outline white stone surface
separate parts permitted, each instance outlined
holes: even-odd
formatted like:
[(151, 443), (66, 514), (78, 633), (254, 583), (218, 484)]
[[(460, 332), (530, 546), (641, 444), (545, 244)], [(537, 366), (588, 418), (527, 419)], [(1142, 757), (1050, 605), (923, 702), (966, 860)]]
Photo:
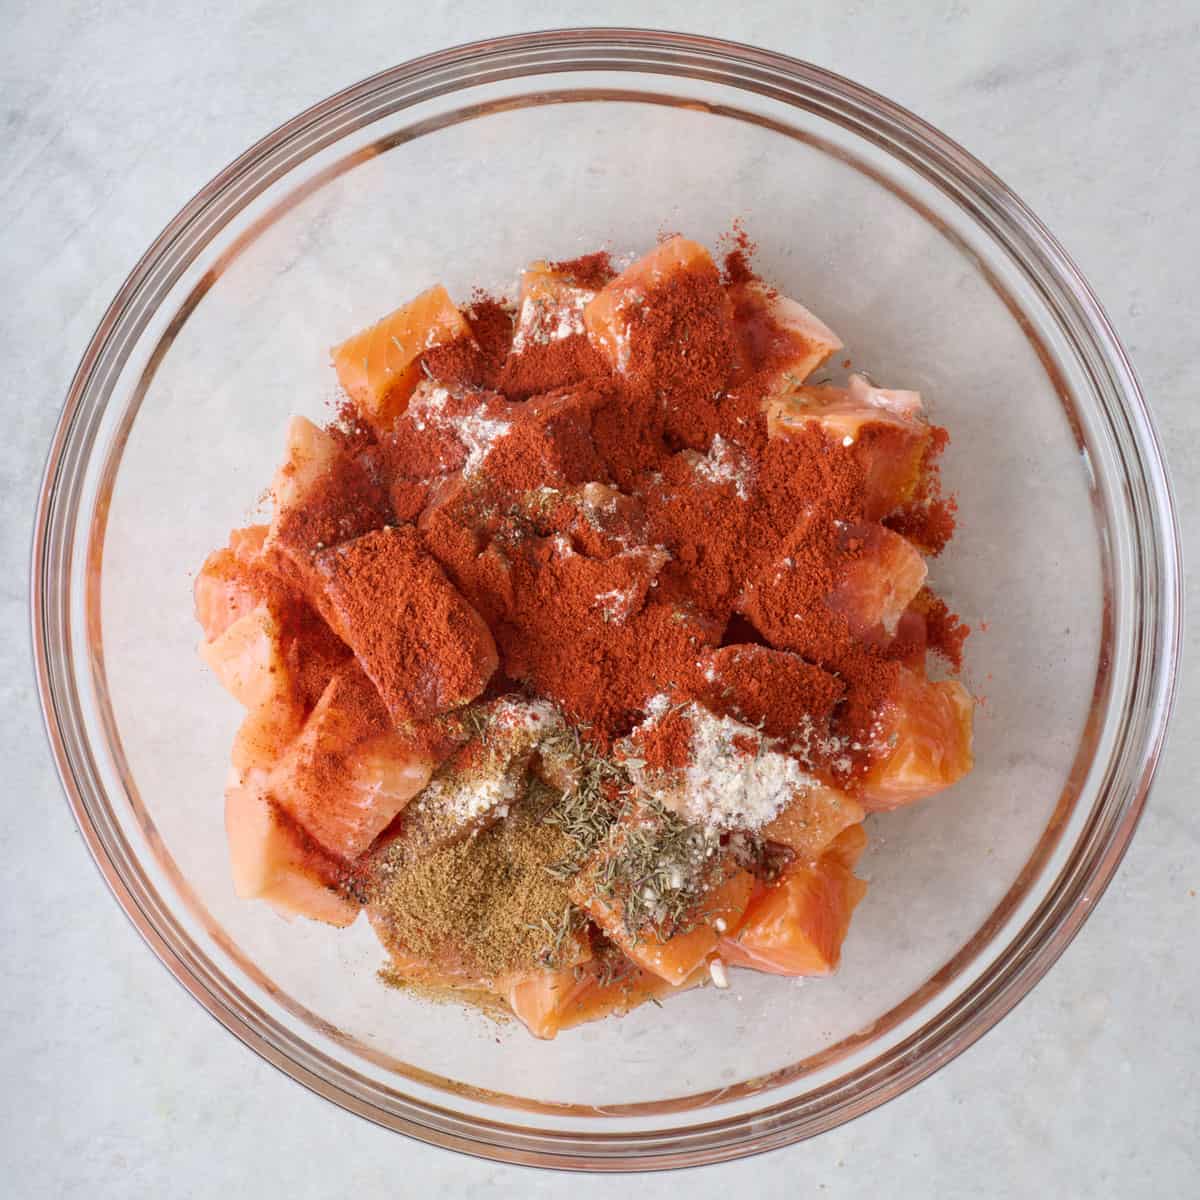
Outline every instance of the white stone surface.
[(1175, 731), (1146, 817), (1118, 877), (1081, 935), (1038, 989), (992, 1033), (929, 1081), (877, 1112), (810, 1143), (754, 1161), (635, 1181), (573, 1178), (495, 1166), (423, 1147), (343, 1113), (304, 1091), (221, 1032), (156, 962), (108, 895), (76, 832), (45, 749), (29, 666), (26, 579), (31, 517), (43, 457), (70, 374), (106, 302), (153, 236), (200, 185), (262, 133), (337, 87), (410, 56), (486, 35), (599, 21), (658, 25), (755, 42), (844, 72), (907, 105), (963, 142), (1017, 189), (1065, 243), (1096, 287), (1138, 365), (1169, 453), (1191, 561), (1200, 556), (1194, 515), (1200, 481), (1200, 376), (1196, 356), (1200, 154), (1194, 115), (1200, 96), (1200, 19), (1189, 0), (1139, 5), (937, 2), (903, 5), (843, 2), (717, 4), (707, 0), (581, 5), (543, 3), (264, 3), (231, 5), (8, 0), (0, 6), (0, 346), (4, 427), (0, 449), (5, 574), (0, 582), (0, 669), (7, 791), (0, 877), (0, 1194), (17, 1197), (142, 1196), (525, 1195), (702, 1195), (1191, 1196), (1197, 1194), (1200, 1100), (1200, 837), (1194, 790), (1200, 755), (1190, 729), (1200, 696), (1192, 625)]

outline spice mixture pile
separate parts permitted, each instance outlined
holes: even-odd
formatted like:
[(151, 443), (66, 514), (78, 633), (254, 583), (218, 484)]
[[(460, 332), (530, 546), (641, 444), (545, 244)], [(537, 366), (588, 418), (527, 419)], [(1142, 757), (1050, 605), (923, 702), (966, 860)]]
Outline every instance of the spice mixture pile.
[(292, 911), (346, 925), (363, 905), (392, 958), (391, 977), (415, 985), (496, 993), (540, 1036), (708, 979), (724, 987), (729, 964), (794, 975), (831, 971), (863, 884), (853, 876), (865, 812), (929, 796), (969, 770), (971, 700), (959, 683), (926, 678), (928, 652), (957, 670), (967, 630), (926, 585), (926, 560), (942, 552), (954, 530), (954, 502), (940, 491), (937, 464), (949, 437), (927, 422), (917, 393), (885, 390), (860, 374), (839, 385), (810, 377), (842, 347), (822, 322), (755, 276), (745, 235), (735, 236), (720, 268), (702, 247), (675, 236), (620, 273), (605, 253), (529, 267), (515, 301), (480, 293), (461, 311), (434, 288), (333, 352), (348, 399), (328, 429), (294, 420), (270, 528), (240, 531), (207, 562), (196, 585), (206, 660), (250, 712), (235, 744), (226, 815), (238, 889)]

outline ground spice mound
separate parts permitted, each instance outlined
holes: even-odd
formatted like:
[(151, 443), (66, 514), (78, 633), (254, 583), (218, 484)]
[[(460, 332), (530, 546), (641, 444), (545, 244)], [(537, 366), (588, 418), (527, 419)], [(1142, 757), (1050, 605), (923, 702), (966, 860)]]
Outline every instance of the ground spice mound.
[(630, 404), (626, 397), (617, 392), (609, 394), (608, 402), (594, 409), (592, 423), (592, 438), (611, 478), (621, 491), (636, 495), (644, 478), (660, 470), (670, 456), (671, 450), (664, 439), (666, 425), (663, 407), (658, 403)]
[[(848, 562), (863, 554), (864, 539), (843, 536), (845, 528), (886, 518), (891, 527), (920, 534), (921, 547), (934, 552), (949, 537), (953, 506), (937, 490), (937, 459), (945, 440), (883, 420), (863, 424), (854, 439), (833, 438), (817, 423), (797, 423), (770, 437), (763, 398), (793, 340), (774, 324), (766, 302), (773, 294), (752, 271), (753, 244), (737, 229), (721, 275), (711, 263), (695, 264), (637, 290), (621, 278), (614, 284), (624, 343), (615, 368), (584, 333), (511, 341), (511, 309), (481, 296), (468, 313), (474, 336), (425, 355), (426, 381), (384, 445), (395, 513), (416, 522), (424, 546), (492, 630), (500, 658), (498, 679), (517, 681), (554, 702), (604, 747), (637, 723), (655, 693), (721, 702), (700, 663), (723, 640), (759, 642), (789, 653), (813, 672), (807, 690), (792, 676), (722, 684), (741, 692), (741, 714), (784, 732), (790, 705), (851, 743), (863, 744), (903, 662), (916, 661), (927, 645), (955, 659), (955, 626), (928, 608), (904, 617), (896, 636), (866, 645), (829, 601)], [(547, 266), (573, 288), (600, 289), (613, 280), (611, 262), (602, 254)], [(452, 422), (469, 419), (473, 404), (498, 432), (470, 452)], [(542, 329), (573, 329), (577, 316), (556, 324), (551, 308), (538, 313)], [(887, 498), (907, 479), (908, 499), (900, 506)], [(428, 397), (442, 391), (436, 421)]]
[(565, 338), (544, 342), (530, 342), (519, 353), (510, 357), (497, 379), (497, 386), (513, 399), (525, 399), (536, 394), (574, 384), (580, 384), (607, 374), (606, 362), (583, 334), (575, 334)]
[(446, 578), (438, 563), (423, 550), (417, 532), (410, 526), (386, 528), (317, 553), (313, 565), (322, 590), (322, 607), (345, 642), (351, 646), (396, 722), (430, 718), (475, 698), (482, 690), (495, 666), (494, 643), (484, 623)]
[(755, 645), (731, 645), (712, 652), (704, 659), (702, 674), (705, 684), (697, 697), (714, 713), (731, 716), (760, 729), (768, 736), (783, 739), (792, 737), (802, 719), (825, 725), (845, 692), (844, 684), (835, 676), (793, 654)]
[(925, 629), (928, 647), (940, 655), (956, 670), (961, 670), (964, 643), (971, 631), (969, 626), (963, 623), (958, 616), (950, 611), (945, 601), (926, 590), (922, 598), (925, 620)]
[(560, 827), (544, 822), (544, 797), (540, 804), (535, 794), (502, 822), (470, 838), (412, 861), (398, 854), (385, 854), (376, 871), (369, 903), (394, 938), (409, 954), (489, 978), (548, 963), (564, 950), (560, 942), (569, 935), (573, 920), (566, 882), (546, 870), (569, 857), (573, 844)]
[(585, 390), (562, 388), (540, 395), (514, 408), (508, 433), (495, 444), (481, 468), (490, 486), (511, 493), (529, 492), (544, 487), (558, 488), (607, 480), (607, 470), (597, 451), (591, 435), (591, 413), (600, 399), (599, 394)]
[(660, 555), (645, 553), (616, 555), (607, 559), (592, 559), (553, 539), (530, 539), (511, 548), (505, 569), (512, 601), (495, 627), (504, 673), (556, 701), (571, 721), (588, 725), (595, 739), (604, 745), (631, 726), (654, 694), (683, 686), (693, 677), (700, 652), (718, 640), (721, 628), (687, 608), (651, 599)]
[(470, 336), (426, 351), (421, 360), (422, 369), (427, 376), (436, 378), (452, 386), (465, 387), (496, 388), (509, 353), (513, 337), (513, 310), (505, 301), (480, 292), (462, 313), (470, 330)]
[(957, 518), (957, 505), (954, 497), (943, 496), (937, 464), (950, 439), (948, 431), (941, 427), (934, 426), (922, 461), (919, 481), (913, 496), (897, 511), (889, 515), (885, 521), (888, 527), (906, 537), (931, 556), (939, 555), (954, 536)]
[(752, 267), (752, 262), (758, 247), (750, 238), (740, 222), (735, 222), (732, 233), (721, 240), (732, 247), (723, 256), (723, 280), (729, 284), (739, 284), (757, 282), (757, 276)]
[(275, 544), (298, 558), (357, 537), (389, 523), (392, 517), (384, 466), (375, 447), (344, 444), (335, 455), (329, 469), (309, 487), (301, 498), (282, 512), (275, 528)]
[(640, 765), (651, 772), (685, 768), (691, 762), (693, 724), (683, 712), (683, 706), (676, 706), (656, 721), (639, 728), (630, 741), (637, 759), (641, 760)]
[(737, 363), (736, 337), (733, 329), (731, 305), (715, 271), (687, 270), (646, 291), (644, 302), (634, 306), (627, 319), (628, 363), (624, 378), (629, 389), (658, 399), (665, 412), (665, 435), (686, 446), (697, 446), (691, 415), (696, 405), (714, 400), (723, 392)]
[[(743, 586), (746, 560), (745, 542), (750, 533), (751, 507), (739, 492), (736, 470), (727, 478), (714, 477), (714, 473), (701, 470), (694, 453), (683, 452), (664, 461), (656, 479), (647, 481), (643, 493), (648, 519), (672, 557), (664, 569), (664, 583), (672, 593), (688, 600), (720, 622), (728, 620)], [(742, 470), (748, 476), (752, 468), (748, 463)]]
[(609, 253), (605, 251), (598, 251), (567, 260), (554, 261), (549, 264), (551, 270), (575, 286), (595, 291), (600, 289), (613, 279), (617, 273), (613, 267)]

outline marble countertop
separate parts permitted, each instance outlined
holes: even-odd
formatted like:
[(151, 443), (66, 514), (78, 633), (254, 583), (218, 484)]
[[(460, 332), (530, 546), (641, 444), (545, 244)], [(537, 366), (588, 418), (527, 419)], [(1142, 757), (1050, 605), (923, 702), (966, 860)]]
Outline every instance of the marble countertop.
[[(71, 372), (100, 314), (132, 263), (195, 190), (260, 134), (342, 85), (418, 53), (489, 35), (577, 23), (655, 24), (762, 44), (848, 74), (927, 117), (990, 164), (1059, 235), (1102, 297), (1140, 372), (1173, 467), (1187, 555), (1200, 557), (1194, 514), (1200, 486), (1200, 371), (1195, 354), (1200, 227), (1195, 218), (1200, 145), (1184, 111), (1200, 97), (1200, 18), (1188, 0), (1134, 6), (936, 1), (927, 4), (662, 2), (595, 5), (498, 0), (486, 6), (427, 0), (417, 20), (405, 5), (284, 3), (177, 5), (119, 0), (101, 5), (8, 0), (0, 51), (0, 357), (4, 365), (0, 538), (11, 569), (0, 586), (0, 681), (7, 727), (8, 818), (0, 833), (0, 1075), (6, 1082), (0, 1133), (0, 1192), (14, 1196), (314, 1197), (347, 1194), (602, 1196), (631, 1184), (599, 1177), (571, 1178), (487, 1164), (418, 1145), (342, 1112), (313, 1096), (224, 1035), (154, 959), (107, 893), (70, 816), (47, 752), (30, 671), (26, 576), (33, 504), (47, 446)], [(1199, 1173), (1200, 834), (1193, 795), (1200, 757), (1189, 726), (1200, 696), (1195, 627), (1190, 630), (1176, 723), (1147, 814), (1118, 876), (1080, 936), (1029, 999), (978, 1044), (906, 1096), (815, 1141), (756, 1160), (636, 1181), (638, 1194), (719, 1196), (752, 1183), (757, 1196), (1192, 1196)]]

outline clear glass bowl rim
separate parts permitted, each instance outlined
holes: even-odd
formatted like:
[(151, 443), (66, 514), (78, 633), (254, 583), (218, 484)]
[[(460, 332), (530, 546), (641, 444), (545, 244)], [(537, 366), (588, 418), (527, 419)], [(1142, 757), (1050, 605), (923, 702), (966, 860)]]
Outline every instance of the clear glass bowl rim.
[[(48, 738), (74, 816), (106, 883), (139, 932), (171, 972), (223, 1025), (273, 1065), (342, 1107), (427, 1142), (502, 1161), (587, 1170), (640, 1170), (687, 1166), (738, 1157), (798, 1141), (862, 1114), (914, 1085), (969, 1046), (1025, 996), (1069, 944), (1114, 874), (1142, 812), (1162, 747), (1174, 697), (1181, 644), (1182, 570), (1177, 523), (1165, 462), (1148, 409), (1129, 360), (1089, 285), (1052, 235), (997, 177), (953, 141), (893, 102), (829, 71), (777, 53), (706, 37), (648, 30), (599, 28), (543, 31), (472, 43), (415, 59), (361, 81), (311, 107), (260, 140), (197, 193), (144, 254), (103, 316), (72, 381), (48, 456), (33, 533), (30, 601), (34, 664)], [(477, 1118), (407, 1098), (400, 1113), (380, 1108), (354, 1089), (352, 1075), (336, 1083), (276, 1045), (250, 1012), (236, 1012), (172, 945), (130, 878), (137, 865), (118, 861), (97, 817), (106, 804), (83, 727), (79, 696), (73, 685), (69, 594), (81, 480), (138, 314), (153, 309), (153, 295), (204, 246), (207, 234), (235, 215), (246, 198), (346, 130), (369, 122), (381, 100), (397, 108), (497, 79), (586, 70), (630, 71), (697, 78), (756, 92), (811, 110), (851, 128), (950, 189), (1030, 273), (1092, 356), (1104, 418), (1120, 452), (1135, 535), (1139, 686), (1124, 711), (1123, 737), (1113, 751), (1095, 805), (1103, 833), (1059, 895), (1049, 898), (975, 991), (935, 1017), (905, 1044), (820, 1098), (804, 1097), (724, 1120), (633, 1135), (540, 1129)]]

